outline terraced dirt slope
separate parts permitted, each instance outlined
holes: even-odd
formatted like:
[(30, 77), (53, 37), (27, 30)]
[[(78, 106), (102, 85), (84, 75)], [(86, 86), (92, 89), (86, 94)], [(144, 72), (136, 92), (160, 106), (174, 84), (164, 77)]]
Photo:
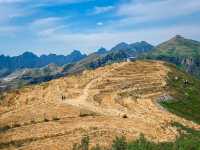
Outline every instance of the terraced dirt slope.
[(157, 103), (157, 99), (166, 95), (170, 95), (167, 90), (167, 76), (170, 71), (170, 67), (161, 62), (147, 61), (130, 62), (118, 63), (91, 71), (86, 71), (79, 75), (66, 77), (51, 81), (47, 83), (39, 85), (27, 87), (17, 91), (5, 94), (1, 96), (2, 102), (0, 106), (0, 149), (4, 149), (36, 150), (41, 149), (56, 150), (68, 150), (72, 149), (74, 143), (79, 143), (83, 135), (89, 135), (91, 140), (91, 145), (98, 143), (102, 146), (108, 146), (116, 136), (125, 135), (129, 141), (138, 138), (141, 133), (148, 139), (156, 142), (173, 141), (179, 136), (179, 131), (170, 124), (176, 121), (191, 128), (200, 129), (200, 126), (192, 122), (176, 116), (168, 112)]

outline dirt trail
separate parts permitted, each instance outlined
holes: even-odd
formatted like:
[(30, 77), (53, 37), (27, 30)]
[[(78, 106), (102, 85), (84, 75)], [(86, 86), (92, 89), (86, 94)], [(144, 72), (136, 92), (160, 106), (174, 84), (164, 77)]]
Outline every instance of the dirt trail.
[[(182, 118), (172, 114), (168, 112), (155, 102), (155, 100), (149, 97), (154, 96), (158, 97), (158, 96), (163, 94), (162, 91), (157, 92), (153, 92), (149, 94), (142, 93), (144, 95), (140, 95), (137, 101), (133, 102), (128, 102), (135, 106), (136, 107), (129, 111), (127, 107), (123, 107), (117, 108), (106, 107), (94, 102), (95, 101), (89, 101), (90, 91), (92, 86), (106, 78), (110, 75), (112, 75), (112, 72), (116, 70), (117, 69), (119, 70), (128, 64), (128, 63), (125, 62), (118, 65), (107, 72), (105, 72), (99, 76), (98, 76), (90, 81), (89, 82), (83, 89), (81, 95), (76, 98), (63, 100), (62, 103), (73, 106), (83, 109), (91, 111), (97, 113), (101, 115), (108, 116), (123, 117), (125, 116), (133, 120), (137, 121), (138, 119), (141, 121), (145, 119), (146, 122), (152, 122), (153, 125), (157, 117), (161, 117), (165, 120), (160, 120), (157, 122), (163, 122), (167, 123), (167, 124), (173, 120), (178, 122), (182, 122), (186, 125), (193, 128), (197, 127), (197, 125), (190, 121), (188, 121)], [(169, 70), (158, 62), (157, 63), (156, 61), (155, 66), (160, 69), (156, 72), (157, 79), (156, 80), (160, 82), (160, 87), (162, 87), (166, 86), (166, 82), (165, 79), (166, 75)], [(139, 89), (141, 90), (146, 88), (147, 87), (143, 87)], [(154, 77), (155, 76), (150, 77), (153, 79)]]
[(79, 97), (72, 99), (65, 99), (63, 102), (63, 103), (74, 106), (80, 108), (86, 109), (99, 114), (110, 116), (121, 116), (125, 114), (127, 114), (127, 110), (120, 110), (108, 108), (103, 108), (92, 102), (87, 101), (87, 99), (88, 99), (91, 86), (97, 82), (97, 81), (101, 81), (104, 77), (105, 78), (111, 74), (111, 72), (117, 68), (123, 67), (126, 63), (121, 63), (121, 64), (114, 68), (108, 72), (106, 72), (102, 75), (99, 76), (94, 79), (91, 80), (84, 88), (82, 93)]

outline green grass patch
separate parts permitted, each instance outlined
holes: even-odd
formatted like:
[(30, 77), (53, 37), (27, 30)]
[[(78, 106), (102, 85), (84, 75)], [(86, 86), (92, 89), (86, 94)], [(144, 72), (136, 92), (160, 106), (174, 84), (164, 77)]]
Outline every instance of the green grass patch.
[(145, 139), (144, 136), (141, 136), (139, 139), (128, 144), (128, 150), (200, 150), (200, 131), (196, 131), (192, 129), (188, 128), (185, 127), (177, 123), (176, 123), (173, 125), (180, 129), (180, 131), (186, 131), (186, 134), (181, 134), (181, 135), (175, 142), (171, 142), (157, 143), (151, 142)]
[[(171, 65), (170, 64), (170, 68), (172, 69), (172, 72), (169, 73), (168, 78), (168, 90), (170, 91), (171, 95), (174, 99), (170, 101), (161, 102), (161, 105), (166, 108), (170, 111), (176, 114), (189, 120), (191, 120), (197, 123), (200, 123), (200, 80), (199, 80), (192, 76), (176, 68), (175, 66)], [(185, 81), (189, 82), (186, 85)]]

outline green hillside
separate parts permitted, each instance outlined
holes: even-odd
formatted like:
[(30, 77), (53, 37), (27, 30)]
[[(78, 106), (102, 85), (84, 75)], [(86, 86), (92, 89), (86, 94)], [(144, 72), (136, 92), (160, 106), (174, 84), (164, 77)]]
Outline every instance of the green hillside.
[(173, 113), (174, 113), (179, 116), (183, 117), (189, 120), (191, 120), (195, 122), (200, 123), (200, 80), (199, 80), (192, 76), (188, 74), (183, 71), (177, 69), (175, 66), (171, 65), (170, 64), (171, 71), (168, 75), (168, 90), (173, 98), (172, 100), (163, 102), (160, 104), (163, 106)]
[(155, 50), (150, 52), (150, 56), (155, 57), (164, 56), (173, 57), (177, 56), (178, 57), (195, 57), (193, 58), (200, 56), (200, 42), (188, 39), (186, 39), (179, 35), (176, 36), (168, 41), (165, 42), (159, 45), (155, 48)]
[(186, 39), (183, 37), (179, 35), (178, 35), (173, 38), (157, 46), (156, 46), (154, 50), (149, 52), (145, 55), (145, 58), (150, 59), (163, 60), (175, 64), (189, 73), (197, 76), (200, 77), (200, 42), (188, 39)]

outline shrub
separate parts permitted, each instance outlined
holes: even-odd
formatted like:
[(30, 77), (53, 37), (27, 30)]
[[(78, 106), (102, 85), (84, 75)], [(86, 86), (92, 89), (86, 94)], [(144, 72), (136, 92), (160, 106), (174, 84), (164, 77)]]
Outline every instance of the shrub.
[(22, 126), (18, 123), (15, 123), (13, 126), (13, 128), (16, 128)]
[(31, 124), (35, 124), (36, 122), (33, 118), (31, 121)]
[(76, 142), (73, 146), (73, 150), (89, 150), (89, 136), (84, 136), (81, 141), (81, 144), (78, 144)]
[(49, 122), (49, 119), (48, 118), (44, 118), (44, 122)]
[[(145, 135), (140, 135), (140, 138), (129, 143), (126, 142), (126, 138), (122, 136), (123, 137), (116, 137), (115, 141), (114, 139), (110, 150), (200, 150), (200, 131), (198, 131), (185, 127), (180, 124), (176, 123), (174, 123), (173, 126), (175, 126), (182, 131), (186, 131), (184, 132), (180, 132), (180, 137), (174, 142), (169, 142), (155, 143), (151, 141), (149, 141), (143, 136)], [(89, 137), (87, 136), (81, 140), (81, 144), (74, 144), (73, 149), (74, 150), (88, 150), (89, 148)], [(93, 150), (101, 150), (101, 146), (97, 145), (96, 146), (91, 149)], [(187, 132), (187, 134), (184, 133)]]
[(135, 141), (134, 141), (128, 145), (128, 149), (131, 150), (156, 150), (160, 146), (155, 144), (154, 143), (147, 140), (145, 138), (143, 135), (140, 135), (140, 138)]
[(4, 132), (10, 129), (12, 127), (8, 125), (5, 126), (1, 127), (0, 128), (0, 133), (3, 132)]
[(89, 150), (89, 136), (85, 136), (81, 141), (81, 144), (82, 150)]
[(82, 109), (81, 110), (79, 116), (82, 117), (95, 116), (96, 116), (98, 115), (94, 112), (88, 110)]
[(113, 142), (112, 146), (112, 150), (127, 150), (128, 146), (126, 145), (128, 145), (126, 141), (126, 139), (123, 135), (122, 137), (116, 137), (116, 138)]
[(57, 117), (53, 117), (53, 120), (56, 121), (60, 120), (61, 119)]
[(95, 147), (91, 148), (91, 150), (101, 150), (101, 147), (97, 144)]
[(3, 101), (4, 100), (4, 96), (0, 93), (0, 101)]

